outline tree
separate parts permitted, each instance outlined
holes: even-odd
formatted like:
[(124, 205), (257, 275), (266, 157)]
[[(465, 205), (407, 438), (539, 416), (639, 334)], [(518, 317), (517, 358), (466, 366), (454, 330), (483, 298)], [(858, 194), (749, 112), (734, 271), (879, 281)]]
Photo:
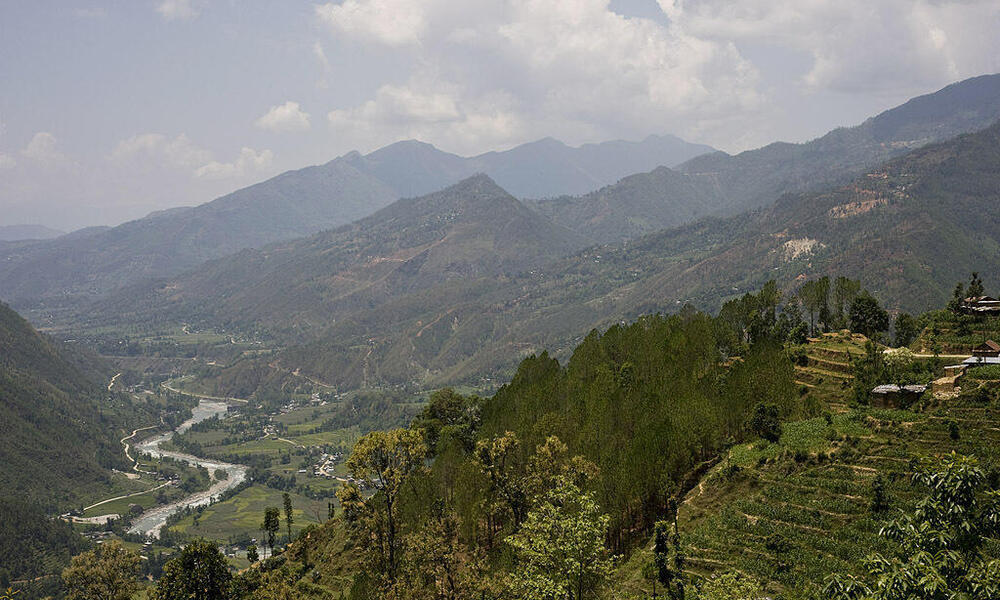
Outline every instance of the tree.
[(454, 515), (443, 511), (441, 506), (434, 506), (433, 516), (423, 528), (405, 537), (406, 558), (397, 587), (398, 597), (455, 600), (480, 596), (483, 570), (480, 553), (469, 553), (459, 541), (458, 520)]
[(67, 592), (67, 600), (129, 600), (139, 589), (139, 572), (140, 558), (137, 554), (127, 550), (119, 541), (116, 540), (74, 557), (70, 566), (63, 571), (62, 576)]
[(865, 405), (869, 404), (871, 392), (873, 388), (886, 382), (889, 376), (889, 370), (886, 364), (886, 356), (872, 340), (868, 340), (865, 345), (865, 354), (857, 358), (852, 358), (852, 363), (854, 379), (854, 391), (855, 401), (860, 404)]
[(481, 472), (487, 477), (489, 484), (486, 509), (490, 544), (504, 524), (505, 518), (509, 513), (515, 526), (525, 519), (528, 503), (528, 497), (522, 476), (523, 470), (519, 461), (521, 444), (517, 435), (507, 430), (503, 435), (477, 442), (474, 458)]
[(291, 498), (289, 493), (285, 492), (283, 495), (283, 505), (287, 529), (288, 541), (291, 542), (292, 538), (292, 534), (291, 530), (293, 522), (293, 508)]
[(872, 499), (870, 505), (870, 509), (872, 513), (883, 513), (889, 509), (889, 499), (884, 478), (879, 474), (874, 478), (872, 485)]
[(846, 325), (847, 311), (852, 303), (859, 293), (861, 288), (860, 282), (843, 276), (839, 276), (834, 280), (833, 289), (834, 316), (838, 327)]
[(412, 428), (422, 430), (430, 453), (435, 456), (438, 451), (437, 447), (442, 431), (446, 428), (452, 428), (460, 439), (467, 440), (470, 446), (466, 449), (471, 449), (472, 433), (478, 425), (479, 419), (478, 409), (479, 400), (476, 396), (467, 397), (455, 392), (449, 388), (434, 392), (431, 396), (427, 405), (414, 420)]
[(768, 441), (774, 443), (780, 439), (781, 431), (781, 424), (779, 418), (779, 410), (776, 405), (767, 403), (758, 403), (753, 409), (748, 424), (750, 431)]
[(822, 597), (836, 600), (890, 600), (915, 598), (933, 600), (964, 598), (971, 600), (991, 600), (1000, 597), (1000, 561), (986, 559), (982, 551), (988, 540), (1000, 534), (1000, 492), (989, 489), (986, 475), (976, 459), (953, 453), (938, 459), (923, 459), (913, 477), (913, 483), (926, 489), (926, 494), (917, 504), (913, 512), (905, 514), (882, 529), (879, 535), (896, 543), (898, 552), (890, 557), (875, 553), (866, 560), (872, 580), (868, 583), (836, 575), (829, 577)]
[(902, 312), (896, 317), (895, 324), (895, 345), (898, 347), (908, 347), (920, 333), (920, 329), (915, 318), (907, 312)]
[(973, 272), (971, 275), (970, 282), (966, 292), (969, 298), (977, 298), (985, 295), (985, 291), (983, 283), (979, 276), (978, 272)]
[(373, 537), (382, 542), (371, 546), (376, 559), (374, 567), (390, 586), (395, 580), (399, 565), (400, 542), (398, 534), (398, 498), (403, 485), (409, 476), (423, 467), (427, 449), (421, 432), (409, 429), (396, 429), (388, 431), (374, 431), (362, 437), (355, 445), (346, 464), (355, 479), (368, 482), (376, 491), (376, 495), (364, 504), (379, 507), (372, 511), (374, 519), (369, 521), (368, 528)]
[[(681, 547), (677, 518), (678, 508), (676, 499), (670, 498), (667, 503), (667, 519), (659, 521), (655, 524), (654, 532), (653, 562), (656, 572), (656, 577), (663, 587), (668, 597), (672, 599), (682, 600), (685, 596), (685, 583), (684, 570), (686, 559)], [(674, 530), (671, 535), (671, 524)]]
[(258, 549), (256, 545), (252, 544), (247, 547), (247, 558), (250, 563), (255, 563), (259, 561)]
[(215, 543), (204, 540), (196, 540), (184, 547), (180, 554), (165, 565), (163, 573), (152, 596), (153, 600), (227, 600), (231, 577), (226, 560)]
[(956, 284), (956, 285), (953, 291), (953, 296), (947, 306), (950, 311), (956, 315), (960, 315), (963, 307), (966, 296), (965, 291), (964, 284), (960, 282)]
[(260, 528), (265, 532), (267, 544), (270, 549), (270, 553), (273, 557), (273, 551), (276, 539), (276, 535), (280, 528), (280, 513), (278, 507), (267, 507), (265, 510), (264, 519)]
[(828, 277), (824, 277), (820, 279), (807, 281), (799, 290), (799, 296), (810, 315), (810, 327), (811, 335), (816, 335), (816, 317), (824, 312), (828, 312), (828, 301), (829, 297), (830, 281)]
[(604, 578), (611, 572), (612, 562), (604, 545), (604, 535), (610, 518), (602, 514), (592, 494), (583, 491), (567, 478), (561, 478), (556, 487), (548, 492), (528, 514), (519, 532), (507, 538), (507, 543), (514, 549), (518, 566), (510, 575), (511, 588), (515, 596), (535, 600), (579, 600), (592, 594)]
[(873, 339), (882, 332), (888, 330), (889, 324), (889, 316), (874, 297), (866, 292), (858, 296), (852, 303), (850, 309), (850, 326), (852, 331), (861, 333), (868, 337)]
[(908, 383), (912, 373), (911, 369), (915, 361), (914, 354), (906, 347), (902, 348), (890, 349), (883, 352), (883, 359), (885, 367), (885, 373), (888, 380), (900, 385)]

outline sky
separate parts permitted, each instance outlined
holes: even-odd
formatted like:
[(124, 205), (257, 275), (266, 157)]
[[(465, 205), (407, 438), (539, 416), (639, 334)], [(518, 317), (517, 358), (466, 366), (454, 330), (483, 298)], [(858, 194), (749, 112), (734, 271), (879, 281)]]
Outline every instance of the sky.
[(112, 225), (170, 207), (197, 204), (290, 169), (322, 163), (355, 149), (366, 152), (402, 139), (421, 139), (447, 151), (469, 156), (550, 136), (572, 144), (668, 133), (734, 153), (778, 140), (804, 142), (838, 126), (856, 124), (881, 111), (964, 78), (1000, 71), (1000, 0), (338, 0), (330, 3), (262, 0), (126, 0), (110, 1), (0, 0), (0, 225), (36, 223), (65, 230), (94, 225)]

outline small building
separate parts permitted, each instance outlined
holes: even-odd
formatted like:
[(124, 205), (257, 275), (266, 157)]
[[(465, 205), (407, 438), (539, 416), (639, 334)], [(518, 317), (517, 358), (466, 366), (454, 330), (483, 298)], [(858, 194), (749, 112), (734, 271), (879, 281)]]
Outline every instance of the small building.
[(1000, 300), (987, 296), (980, 296), (976, 297), (969, 297), (964, 299), (961, 304), (961, 310), (967, 314), (976, 315), (1000, 315)]
[(879, 408), (891, 408), (908, 407), (918, 400), (927, 390), (927, 385), (912, 385), (900, 386), (891, 384), (877, 386), (871, 391), (872, 399), (871, 406)]
[(992, 358), (1000, 357), (1000, 344), (992, 340), (988, 340), (973, 350), (973, 357), (994, 357)]

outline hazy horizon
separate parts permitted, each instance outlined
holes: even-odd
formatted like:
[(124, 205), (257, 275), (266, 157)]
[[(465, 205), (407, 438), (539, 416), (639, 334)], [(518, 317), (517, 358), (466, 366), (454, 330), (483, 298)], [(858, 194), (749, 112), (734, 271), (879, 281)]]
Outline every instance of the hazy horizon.
[(417, 139), (465, 157), (552, 136), (570, 145), (667, 133), (733, 153), (776, 141), (803, 142), (838, 126), (852, 126), (907, 99), (972, 76), (1000, 71), (1000, 7), (994, 2), (827, 2), (785, 5), (761, 2), (606, 0), (450, 4), (409, 0), (347, 0), (323, 4), (215, 3), (204, 0), (159, 0), (126, 4), (92, 2), (71, 7), (57, 2), (9, 4), (0, 10), (0, 74), (9, 84), (0, 95), (0, 202), (4, 224), (35, 223), (66, 230), (92, 225), (112, 225), (165, 208), (195, 205), (290, 169), (321, 163), (355, 149), (365, 153), (398, 140)]

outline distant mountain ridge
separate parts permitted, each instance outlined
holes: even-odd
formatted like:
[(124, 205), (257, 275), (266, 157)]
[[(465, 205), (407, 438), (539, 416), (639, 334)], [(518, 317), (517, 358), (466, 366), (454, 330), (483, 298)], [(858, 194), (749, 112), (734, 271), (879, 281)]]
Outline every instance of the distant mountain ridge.
[(779, 142), (735, 155), (719, 152), (700, 155), (678, 166), (673, 174), (658, 169), (646, 174), (636, 174), (614, 185), (576, 198), (564, 197), (540, 201), (534, 206), (555, 221), (603, 243), (616, 243), (667, 227), (675, 227), (699, 217), (711, 215), (730, 215), (770, 204), (783, 194), (818, 190), (845, 183), (872, 167), (924, 145), (985, 128), (1000, 119), (1000, 75), (984, 75), (950, 85), (936, 92), (918, 97), (869, 119), (856, 127), (836, 129), (817, 139), (801, 144)]
[[(454, 281), (473, 280), (484, 277), (508, 277), (573, 252), (588, 243), (586, 239), (539, 216), (488, 178), (480, 173), (438, 192), (419, 197), (402, 199), (357, 222), (304, 238), (244, 251), (209, 263), (164, 284), (140, 284), (112, 297), (101, 310), (139, 315), (144, 319), (159, 319), (177, 312), (246, 323), (255, 322), (282, 330), (311, 330), (350, 311), (380, 305), (395, 298)], [(144, 314), (145, 307), (156, 307), (155, 313)]]
[(551, 139), (466, 159), (417, 141), (399, 142), (365, 155), (353, 152), (321, 165), (290, 171), (199, 206), (170, 209), (105, 230), (94, 230), (45, 242), (0, 244), (0, 298), (22, 305), (74, 303), (78, 298), (96, 297), (149, 278), (175, 275), (208, 260), (278, 241), (297, 238), (344, 225), (368, 215), (402, 197), (417, 197), (444, 188), (476, 173), (495, 173), (518, 190), (515, 195), (571, 194), (600, 187), (630, 173), (664, 164), (676, 164), (711, 149), (670, 136), (651, 136), (640, 142), (610, 142), (571, 148)]
[(0, 225), (0, 241), (13, 241), (34, 240), (51, 239), (65, 234), (65, 232), (37, 224), (24, 224), (22, 225)]

